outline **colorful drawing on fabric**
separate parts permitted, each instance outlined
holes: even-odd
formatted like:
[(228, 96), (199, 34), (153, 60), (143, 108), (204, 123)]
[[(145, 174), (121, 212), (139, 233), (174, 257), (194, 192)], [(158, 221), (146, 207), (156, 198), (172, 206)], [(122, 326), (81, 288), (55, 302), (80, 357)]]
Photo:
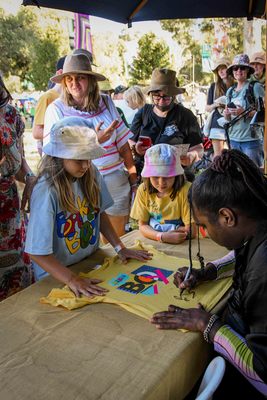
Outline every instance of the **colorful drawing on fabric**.
[(70, 253), (73, 254), (77, 252), (81, 248), (86, 248), (89, 244), (91, 245), (95, 244), (96, 240), (95, 230), (96, 222), (98, 211), (86, 205), (86, 199), (81, 200), (78, 195), (77, 202), (79, 212), (73, 214), (61, 212), (56, 215), (57, 232), (58, 238), (64, 238), (67, 247)]
[(89, 15), (75, 13), (74, 16), (74, 36), (75, 48), (81, 48), (90, 51), (92, 54), (92, 50), (91, 31), (90, 24)]
[(174, 272), (172, 271), (157, 267), (146, 265), (142, 265), (137, 269), (131, 272), (131, 276), (126, 274), (122, 273), (108, 282), (111, 286), (115, 286), (119, 290), (121, 290), (135, 295), (140, 294), (144, 295), (149, 296), (157, 295), (159, 293), (160, 289), (159, 290), (160, 285), (168, 285), (169, 283), (168, 277)]

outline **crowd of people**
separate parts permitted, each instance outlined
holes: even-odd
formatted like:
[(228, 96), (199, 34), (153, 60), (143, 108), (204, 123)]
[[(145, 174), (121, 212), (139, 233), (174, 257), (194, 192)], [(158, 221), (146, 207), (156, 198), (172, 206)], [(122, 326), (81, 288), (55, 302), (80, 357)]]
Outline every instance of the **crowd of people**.
[[(203, 281), (217, 279), (233, 274), (233, 290), (223, 315), (216, 315), (205, 311), (201, 305), (195, 309), (183, 309), (170, 305), (169, 310), (156, 313), (150, 321), (161, 329), (185, 329), (202, 332), (205, 340), (213, 344), (215, 351), (223, 355), (229, 363), (223, 384), (214, 398), (220, 399), (232, 393), (231, 376), (243, 387), (242, 399), (257, 399), (267, 395), (267, 318), (265, 303), (267, 280), (267, 181), (261, 169), (263, 162), (263, 125), (251, 126), (250, 122), (257, 111), (259, 99), (264, 99), (265, 69), (265, 54), (260, 52), (252, 56), (251, 62), (246, 54), (237, 55), (232, 62), (224, 57), (216, 60), (213, 71), (216, 78), (209, 91), (206, 110), (211, 113), (204, 132), (212, 140), (215, 156), (206, 170), (195, 176), (194, 164), (202, 160), (204, 150), (202, 133), (196, 116), (176, 99), (184, 90), (179, 87), (175, 71), (165, 68), (155, 68), (149, 86), (143, 91), (139, 86), (127, 87), (120, 85), (113, 90), (108, 83), (105, 87), (106, 77), (92, 70), (92, 54), (81, 48), (58, 60), (55, 75), (50, 78), (53, 85), (38, 101), (33, 130), (41, 160), (36, 177), (25, 160), (23, 145), (24, 123), (17, 109), (11, 105), (12, 96), (0, 78), (0, 301), (6, 298), (47, 274), (69, 286), (76, 296), (105, 296), (106, 292), (99, 280), (85, 279), (74, 274), (68, 266), (90, 256), (100, 245), (100, 241), (110, 243), (123, 262), (131, 258), (146, 262), (153, 256), (146, 250), (134, 250), (126, 248), (121, 239), (130, 216), (138, 222), (141, 233), (149, 239), (178, 245), (187, 240), (190, 247), (199, 227), (204, 227), (212, 240), (232, 251), (224, 259), (209, 262), (200, 270), (193, 269), (189, 277), (186, 268), (179, 269), (173, 280), (178, 289), (190, 289)], [(25, 183), (21, 205), (15, 180)], [(30, 211), (28, 226), (25, 210)], [(127, 107), (134, 113), (128, 114)]]

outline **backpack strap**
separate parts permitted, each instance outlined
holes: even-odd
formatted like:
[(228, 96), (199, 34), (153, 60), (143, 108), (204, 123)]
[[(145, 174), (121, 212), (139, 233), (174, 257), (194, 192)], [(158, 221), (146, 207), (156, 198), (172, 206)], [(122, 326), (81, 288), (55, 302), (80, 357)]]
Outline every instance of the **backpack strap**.
[(256, 98), (254, 94), (254, 87), (255, 83), (258, 83), (258, 81), (250, 81), (248, 87), (246, 91), (245, 98), (246, 98), (247, 106), (254, 105), (255, 107), (256, 103)]
[(228, 95), (229, 97), (229, 104), (232, 100), (232, 97), (234, 89), (237, 87), (237, 84), (234, 84), (234, 85), (230, 87)]

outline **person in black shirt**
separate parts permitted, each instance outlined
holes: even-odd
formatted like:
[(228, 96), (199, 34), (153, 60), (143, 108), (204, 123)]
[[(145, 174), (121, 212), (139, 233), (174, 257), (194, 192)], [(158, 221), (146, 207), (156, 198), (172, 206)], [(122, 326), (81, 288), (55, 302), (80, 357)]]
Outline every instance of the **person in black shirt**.
[(137, 155), (137, 161), (142, 162), (144, 154), (148, 147), (143, 145), (142, 141), (138, 140), (140, 136), (145, 136), (150, 137), (152, 141), (152, 145), (156, 144), (165, 143), (173, 145), (185, 144), (189, 144), (189, 149), (186, 155), (181, 156), (181, 162), (183, 166), (190, 166), (196, 161), (201, 160), (203, 153), (203, 147), (200, 128), (196, 118), (190, 110), (175, 102), (176, 95), (182, 93), (183, 89), (176, 86), (176, 75), (174, 70), (156, 68), (153, 72), (150, 86), (146, 89), (146, 93), (151, 95), (152, 104), (147, 104), (137, 112), (131, 126), (131, 130), (134, 134), (131, 143)]

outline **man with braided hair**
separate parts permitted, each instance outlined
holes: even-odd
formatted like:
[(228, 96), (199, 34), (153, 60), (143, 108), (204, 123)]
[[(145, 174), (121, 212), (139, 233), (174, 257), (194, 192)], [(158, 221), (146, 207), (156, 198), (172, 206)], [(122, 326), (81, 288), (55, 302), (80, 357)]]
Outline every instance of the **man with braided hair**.
[[(214, 350), (222, 355), (227, 361), (226, 373), (220, 386), (213, 398), (220, 399), (232, 398), (233, 392), (233, 384), (238, 387), (239, 398), (254, 400), (264, 398), (267, 394), (267, 180), (255, 163), (244, 154), (237, 150), (224, 150), (220, 156), (216, 157), (210, 167), (197, 177), (193, 183), (189, 195), (195, 222), (200, 226), (204, 226), (213, 240), (219, 244), (232, 250), (234, 264), (233, 273), (233, 288), (225, 310), (220, 317), (205, 310), (200, 304), (198, 308), (184, 309), (171, 305), (168, 311), (156, 313), (150, 321), (161, 329), (177, 329), (184, 328), (189, 330), (202, 332), (205, 340), (214, 345)], [(203, 270), (192, 269), (191, 275), (185, 281), (186, 267), (179, 269), (175, 276), (174, 282), (179, 289), (190, 289), (202, 281), (219, 279), (229, 274), (229, 263), (224, 261), (207, 263)]]

